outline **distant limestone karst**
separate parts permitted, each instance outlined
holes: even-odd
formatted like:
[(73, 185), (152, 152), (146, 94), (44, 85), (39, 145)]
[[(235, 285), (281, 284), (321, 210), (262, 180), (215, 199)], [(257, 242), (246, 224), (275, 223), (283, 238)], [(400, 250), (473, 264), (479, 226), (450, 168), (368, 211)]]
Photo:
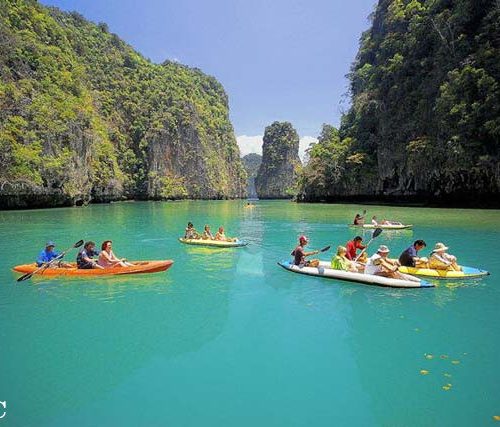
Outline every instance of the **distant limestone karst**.
[(256, 190), (258, 197), (262, 199), (277, 199), (292, 198), (296, 191), (298, 174), (301, 167), (301, 162), (298, 154), (299, 146), (299, 136), (290, 122), (279, 122), (277, 121), (266, 127), (264, 136), (262, 149), (263, 153), (262, 160), (255, 182)]
[(255, 186), (255, 180), (262, 161), (262, 156), (256, 153), (250, 153), (242, 157), (243, 164), (247, 173), (247, 197), (252, 198), (256, 198), (258, 197)]

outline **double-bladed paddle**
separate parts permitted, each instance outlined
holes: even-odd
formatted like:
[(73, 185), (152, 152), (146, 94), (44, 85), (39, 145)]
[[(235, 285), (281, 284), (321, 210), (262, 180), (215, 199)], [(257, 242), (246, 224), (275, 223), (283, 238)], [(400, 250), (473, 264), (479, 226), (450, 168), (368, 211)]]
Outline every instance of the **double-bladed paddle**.
[(365, 247), (360, 253), (354, 260), (354, 262), (358, 262), (357, 261), (366, 250), (373, 240), (381, 234), (383, 230), (381, 228), (377, 228), (373, 231), (371, 239), (368, 241)]
[(28, 273), (25, 274), (17, 279), (18, 282), (30, 279), (33, 275), (48, 268), (50, 265), (59, 260), (63, 258), (66, 253), (70, 250), (74, 248), (77, 248), (83, 245), (84, 241), (80, 240), (57, 256), (49, 262), (45, 263), (41, 266), (32, 272)]

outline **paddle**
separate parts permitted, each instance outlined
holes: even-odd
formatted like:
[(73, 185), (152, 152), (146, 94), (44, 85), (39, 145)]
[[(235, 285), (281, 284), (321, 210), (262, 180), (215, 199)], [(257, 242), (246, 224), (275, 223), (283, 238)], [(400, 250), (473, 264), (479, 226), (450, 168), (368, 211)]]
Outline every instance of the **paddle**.
[(58, 260), (62, 259), (66, 253), (70, 250), (74, 248), (77, 248), (83, 245), (84, 241), (80, 240), (73, 245), (69, 248), (64, 251), (56, 257), (49, 262), (44, 264), (32, 272), (28, 273), (25, 274), (17, 279), (18, 282), (30, 279), (33, 275), (37, 273), (41, 270), (45, 270), (46, 269), (53, 263)]
[(372, 234), (372, 236), (370, 240), (368, 242), (365, 247), (360, 253), (354, 260), (354, 262), (358, 262), (357, 261), (366, 250), (373, 240), (381, 234), (383, 230), (380, 228), (376, 228)]
[(330, 245), (328, 246), (327, 246), (319, 250), (320, 254), (321, 252), (325, 252), (328, 251), (331, 247), (331, 245)]

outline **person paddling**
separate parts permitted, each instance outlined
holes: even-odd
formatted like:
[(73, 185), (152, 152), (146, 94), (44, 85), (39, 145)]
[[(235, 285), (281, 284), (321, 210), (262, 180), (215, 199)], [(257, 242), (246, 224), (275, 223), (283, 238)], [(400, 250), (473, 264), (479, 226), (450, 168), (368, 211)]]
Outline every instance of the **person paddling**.
[(386, 245), (380, 245), (376, 253), (368, 258), (365, 268), (364, 273), (397, 279), (416, 281), (421, 281), (417, 278), (409, 275), (403, 274), (398, 271), (399, 265), (399, 261), (387, 258), (390, 251)]
[(299, 237), (299, 245), (292, 251), (291, 255), (294, 256), (294, 264), (298, 266), (304, 266), (317, 267), (319, 264), (319, 260), (315, 259), (307, 261), (305, 258), (312, 255), (318, 254), (320, 251), (316, 250), (316, 251), (305, 252), (304, 249), (307, 244), (308, 244), (308, 240), (306, 236), (303, 235)]
[(82, 269), (94, 269), (92, 268), (105, 269), (95, 261), (92, 257), (100, 255), (95, 250), (95, 242), (91, 241), (87, 241), (84, 245), (83, 249), (81, 249), (77, 256), (76, 263), (77, 261), (77, 268)]
[(45, 247), (39, 254), (36, 261), (38, 267), (42, 266), (44, 264), (49, 262), (60, 255), (59, 252), (58, 252), (54, 250), (56, 244), (52, 241), (47, 241)]
[(366, 214), (366, 210), (364, 210), (362, 215), (358, 213), (356, 214), (354, 219), (353, 222), (354, 225), (364, 225), (364, 219)]
[(357, 255), (357, 249), (361, 249), (361, 250), (366, 248), (366, 246), (362, 244), (363, 239), (362, 237), (358, 235), (351, 240), (346, 243), (346, 255), (347, 259), (353, 261), (356, 259)]
[(116, 257), (112, 250), (112, 240), (107, 240), (102, 243), (101, 248), (102, 249), (99, 255), (98, 261), (98, 265), (99, 265), (105, 268), (111, 268), (119, 266), (120, 267), (126, 267), (133, 266), (133, 264), (129, 263), (124, 259), (120, 259)]
[(424, 257), (419, 257), (417, 252), (426, 247), (425, 241), (421, 240), (416, 240), (413, 244), (403, 251), (399, 257), (399, 262), (402, 266), (418, 268), (427, 268), (428, 259)]
[(232, 242), (237, 240), (236, 238), (232, 238), (226, 237), (225, 233), (224, 228), (223, 226), (220, 226), (214, 238), (214, 240)]

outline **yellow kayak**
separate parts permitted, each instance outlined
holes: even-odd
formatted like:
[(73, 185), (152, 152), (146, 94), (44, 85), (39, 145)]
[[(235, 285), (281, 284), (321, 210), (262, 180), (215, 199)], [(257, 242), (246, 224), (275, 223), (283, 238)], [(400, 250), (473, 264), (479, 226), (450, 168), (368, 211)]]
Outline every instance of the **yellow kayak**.
[(399, 267), (399, 271), (402, 273), (431, 278), (442, 279), (460, 279), (475, 278), (485, 276), (491, 274), (487, 271), (471, 267), (461, 266), (462, 271), (453, 271), (422, 268), (407, 267), (401, 266), (403, 267)]
[(191, 239), (179, 238), (179, 241), (182, 243), (191, 245), (204, 246), (224, 248), (237, 247), (242, 247), (247, 245), (248, 243), (244, 241), (238, 239), (234, 241), (225, 241), (198, 239)]

